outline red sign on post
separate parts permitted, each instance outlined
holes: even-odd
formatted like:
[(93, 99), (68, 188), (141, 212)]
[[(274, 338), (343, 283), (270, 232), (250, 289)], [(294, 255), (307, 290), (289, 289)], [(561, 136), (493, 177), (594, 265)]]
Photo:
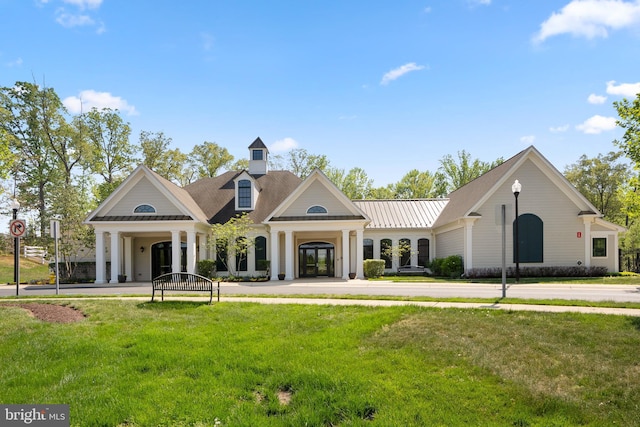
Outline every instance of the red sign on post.
[(16, 220), (11, 220), (10, 225), (10, 232), (11, 236), (17, 238), (21, 237), (25, 234), (26, 230), (26, 225), (24, 220), (20, 219), (14, 219)]

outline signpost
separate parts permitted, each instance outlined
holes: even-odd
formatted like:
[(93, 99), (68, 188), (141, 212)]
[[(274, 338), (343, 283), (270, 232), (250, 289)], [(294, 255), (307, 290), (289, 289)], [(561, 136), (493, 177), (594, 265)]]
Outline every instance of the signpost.
[(14, 278), (16, 285), (16, 296), (19, 296), (19, 285), (20, 281), (19, 266), (20, 238), (26, 233), (26, 225), (24, 221), (25, 220), (17, 219), (17, 215), (20, 204), (14, 199), (11, 208), (13, 212), (13, 216), (10, 225), (10, 233), (14, 238)]
[(57, 220), (50, 220), (50, 228), (51, 236), (54, 240), (55, 244), (55, 276), (56, 292), (57, 296), (59, 292), (59, 274), (58, 251), (58, 241), (60, 233), (60, 222)]

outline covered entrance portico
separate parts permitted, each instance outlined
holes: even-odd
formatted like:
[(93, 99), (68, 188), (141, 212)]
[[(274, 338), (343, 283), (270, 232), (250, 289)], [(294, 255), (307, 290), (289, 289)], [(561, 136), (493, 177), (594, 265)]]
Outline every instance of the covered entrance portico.
[[(125, 225), (119, 224), (118, 228), (108, 224), (94, 223), (96, 242), (96, 284), (118, 283), (118, 276), (126, 276), (126, 281), (149, 281), (162, 272), (179, 272), (183, 271), (195, 273), (197, 260), (206, 258), (208, 254), (207, 241), (207, 228), (193, 222), (179, 226), (175, 223), (147, 221), (143, 222), (132, 222)], [(108, 262), (111, 268), (107, 276), (107, 266)]]
[[(299, 277), (340, 277), (344, 279), (349, 279), (349, 273), (354, 273), (359, 278), (364, 278), (363, 263), (363, 235), (366, 222), (362, 217), (351, 221), (314, 221), (290, 223), (279, 221), (270, 223), (270, 251), (272, 280), (276, 280), (279, 273), (285, 273), (285, 280), (292, 280)], [(301, 225), (309, 226), (303, 229)]]

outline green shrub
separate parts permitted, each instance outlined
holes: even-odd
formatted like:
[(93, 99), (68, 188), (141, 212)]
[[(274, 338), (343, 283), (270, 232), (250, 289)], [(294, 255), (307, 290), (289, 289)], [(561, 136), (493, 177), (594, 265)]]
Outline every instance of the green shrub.
[(213, 278), (216, 274), (216, 264), (215, 260), (201, 260), (197, 262), (197, 274), (209, 278)]
[(385, 261), (380, 259), (368, 259), (363, 262), (364, 275), (368, 278), (374, 278), (381, 277), (384, 273)]
[(455, 278), (462, 276), (464, 269), (464, 265), (462, 256), (458, 255), (454, 255), (444, 258), (437, 258), (432, 261), (430, 265), (430, 268), (435, 276)]

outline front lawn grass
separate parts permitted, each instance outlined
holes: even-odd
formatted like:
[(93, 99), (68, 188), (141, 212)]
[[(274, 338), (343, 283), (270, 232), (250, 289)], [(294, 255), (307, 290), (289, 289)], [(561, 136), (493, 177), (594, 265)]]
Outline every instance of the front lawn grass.
[(70, 405), (72, 426), (140, 426), (256, 426), (375, 426), (474, 425), (493, 426), (636, 425), (640, 415), (640, 322), (633, 317), (401, 307), (274, 305), (222, 302), (211, 306), (197, 302), (172, 301), (160, 303), (103, 299), (71, 302), (89, 316), (83, 322), (69, 324), (44, 323), (28, 316), (23, 310), (0, 303), (0, 403), (65, 403)]

